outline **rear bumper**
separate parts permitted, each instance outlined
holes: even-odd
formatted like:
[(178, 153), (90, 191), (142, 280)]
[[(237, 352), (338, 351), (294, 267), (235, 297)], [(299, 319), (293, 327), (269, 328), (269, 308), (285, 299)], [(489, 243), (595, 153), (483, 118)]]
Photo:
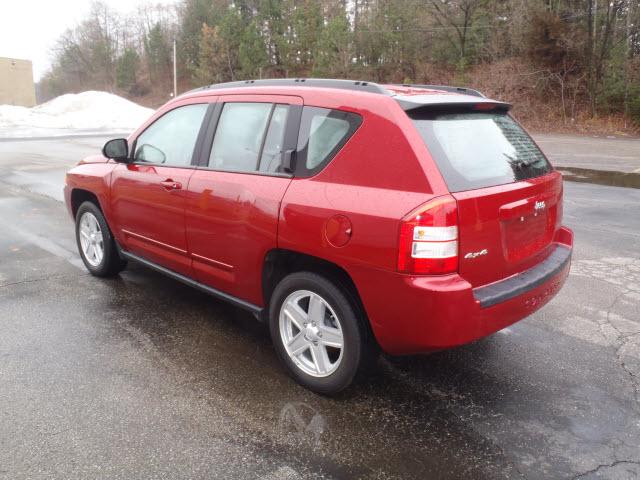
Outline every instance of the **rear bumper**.
[(462, 345), (496, 332), (528, 316), (549, 302), (562, 287), (569, 273), (574, 234), (568, 229), (563, 227), (555, 238), (552, 251), (545, 261), (528, 270), (498, 282), (474, 289), (469, 283), (457, 274), (438, 277), (415, 277), (389, 272), (357, 270), (351, 273), (357, 285), (375, 335), (382, 349), (391, 354), (407, 354), (422, 353)]
[(517, 297), (523, 295), (539, 286), (544, 284), (561, 272), (570, 264), (572, 249), (569, 247), (558, 243), (551, 254), (542, 262), (532, 268), (517, 275), (498, 282), (474, 289), (474, 298), (480, 303), (480, 307), (484, 309), (504, 302)]

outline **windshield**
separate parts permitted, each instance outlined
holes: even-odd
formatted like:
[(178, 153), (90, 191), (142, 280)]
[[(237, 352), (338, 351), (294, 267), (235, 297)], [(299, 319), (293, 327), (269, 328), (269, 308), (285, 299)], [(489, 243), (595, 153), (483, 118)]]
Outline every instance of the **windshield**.
[(449, 113), (437, 112), (422, 112), (410, 115), (415, 125), (421, 135), (445, 180), (450, 191), (455, 192), (504, 184), (541, 176), (551, 171), (551, 166), (530, 137), (508, 114), (499, 112), (484, 113), (478, 112)]

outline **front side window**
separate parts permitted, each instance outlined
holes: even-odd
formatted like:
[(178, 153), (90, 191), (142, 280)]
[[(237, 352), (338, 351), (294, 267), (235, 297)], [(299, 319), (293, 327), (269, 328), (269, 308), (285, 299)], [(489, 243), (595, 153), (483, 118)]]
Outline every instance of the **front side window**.
[(216, 130), (210, 155), (208, 167), (215, 169), (245, 172), (252, 172), (257, 170), (259, 157), (266, 129), (273, 106), (269, 103), (228, 103), (223, 106)]
[(198, 135), (208, 106), (207, 104), (195, 104), (179, 107), (166, 113), (147, 128), (137, 139), (135, 144), (134, 161), (172, 166), (190, 166)]
[(304, 107), (301, 120), (297, 151), (296, 170), (302, 176), (310, 176), (321, 170), (337, 153), (360, 125), (362, 120), (360, 116), (354, 113), (315, 107)]
[(506, 112), (424, 112), (411, 115), (414, 124), (421, 135), (445, 180), (450, 191), (455, 192), (481, 188), (515, 182), (543, 175), (551, 171), (551, 166), (530, 137)]

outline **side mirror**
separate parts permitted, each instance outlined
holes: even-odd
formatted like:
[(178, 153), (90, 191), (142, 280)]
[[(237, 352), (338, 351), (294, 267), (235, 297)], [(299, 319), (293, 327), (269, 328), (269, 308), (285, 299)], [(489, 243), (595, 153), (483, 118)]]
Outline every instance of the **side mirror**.
[(103, 147), (102, 151), (103, 155), (107, 158), (112, 159), (118, 162), (128, 162), (128, 143), (126, 139), (120, 138), (118, 139), (114, 139), (107, 141)]

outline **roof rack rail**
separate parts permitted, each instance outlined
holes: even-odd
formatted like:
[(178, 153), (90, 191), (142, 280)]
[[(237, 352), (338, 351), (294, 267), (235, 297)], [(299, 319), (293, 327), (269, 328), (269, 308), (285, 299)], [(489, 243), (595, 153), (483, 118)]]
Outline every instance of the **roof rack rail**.
[(330, 88), (365, 92), (389, 95), (389, 92), (385, 88), (375, 82), (334, 79), (298, 78), (282, 78), (280, 79), (268, 79), (237, 81), (209, 85), (191, 90), (191, 92), (207, 90), (248, 87), (255, 86), (306, 86), (324, 88)]
[(484, 94), (483, 94), (477, 90), (465, 87), (446, 86), (440, 85), (411, 84), (397, 84), (398, 86), (420, 88), (436, 90), (440, 90), (454, 93), (465, 94), (479, 97), (486, 98)]

